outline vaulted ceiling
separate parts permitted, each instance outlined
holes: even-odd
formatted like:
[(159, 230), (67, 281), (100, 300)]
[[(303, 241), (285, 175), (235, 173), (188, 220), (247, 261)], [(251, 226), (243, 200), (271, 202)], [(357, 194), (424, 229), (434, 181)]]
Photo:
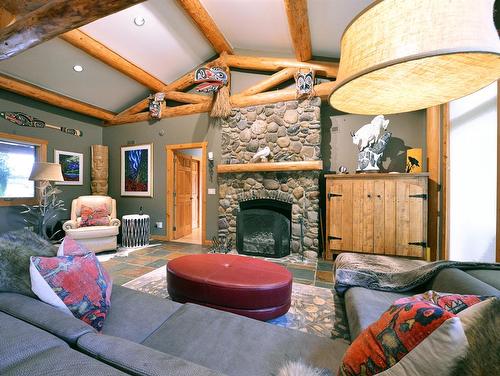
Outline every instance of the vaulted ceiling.
[[(10, 77), (101, 109), (106, 116), (95, 116), (107, 120), (182, 77), (196, 67), (219, 56), (222, 50), (238, 56), (256, 56), (288, 59), (284, 65), (262, 70), (279, 71), (293, 63), (311, 59), (306, 49), (298, 49), (307, 33), (292, 33), (293, 22), (303, 29), (305, 21), (310, 31), (309, 44), (314, 61), (331, 61), (340, 57), (340, 35), (353, 17), (369, 4), (370, 0), (189, 0), (148, 0), (82, 26), (77, 30), (49, 40), (0, 62), (0, 71), (4, 79), (0, 79), (0, 88), (11, 89)], [(128, 61), (130, 75), (84, 50), (94, 41), (111, 60), (109, 53), (115, 53), (116, 58)], [(28, 14), (44, 1), (6, 1), (5, 8), (18, 8), (16, 12)], [(208, 25), (212, 22), (216, 25), (204, 30), (197, 19), (205, 10), (208, 14)], [(137, 26), (134, 22), (135, 17), (143, 17), (145, 25)], [(78, 73), (72, 68), (76, 65), (83, 66), (83, 71)], [(189, 85), (182, 85), (173, 90), (188, 90)], [(306, 21), (300, 19), (304, 15), (300, 4), (305, 6)], [(211, 36), (213, 32), (222, 34), (220, 38)], [(202, 8), (185, 9), (193, 4)], [(144, 110), (144, 100), (138, 111)], [(213, 44), (216, 39), (223, 45)], [(139, 72), (142, 80), (133, 72)], [(29, 87), (17, 91), (29, 91)]]

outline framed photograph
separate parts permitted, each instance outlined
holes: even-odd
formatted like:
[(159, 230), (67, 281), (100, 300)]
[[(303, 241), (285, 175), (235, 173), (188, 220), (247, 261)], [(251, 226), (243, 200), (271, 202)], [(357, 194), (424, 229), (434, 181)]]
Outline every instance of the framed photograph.
[(64, 178), (64, 182), (55, 182), (55, 184), (60, 185), (83, 185), (83, 153), (78, 153), (58, 150), (54, 150), (54, 162), (61, 164), (62, 174)]
[(153, 144), (145, 144), (141, 145), (121, 146), (121, 196), (127, 196), (153, 197), (153, 161), (152, 157), (153, 149)]

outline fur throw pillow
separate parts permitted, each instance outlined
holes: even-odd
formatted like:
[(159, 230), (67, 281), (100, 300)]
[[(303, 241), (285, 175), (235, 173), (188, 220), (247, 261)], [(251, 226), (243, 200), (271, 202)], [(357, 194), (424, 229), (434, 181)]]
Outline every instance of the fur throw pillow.
[(316, 368), (311, 367), (300, 361), (288, 361), (281, 368), (276, 376), (333, 376), (333, 374), (330, 370), (326, 369)]
[(467, 339), (469, 343), (469, 348), (464, 358), (457, 363), (451, 375), (462, 376), (481, 376), (500, 375), (500, 298), (497, 297), (488, 299), (469, 308), (463, 311), (458, 314), (462, 322)]
[(51, 244), (31, 231), (27, 230), (19, 230), (6, 233), (0, 236), (0, 292), (13, 292), (35, 297), (31, 289), (30, 273), (29, 270), (31, 256), (55, 256), (57, 250)]

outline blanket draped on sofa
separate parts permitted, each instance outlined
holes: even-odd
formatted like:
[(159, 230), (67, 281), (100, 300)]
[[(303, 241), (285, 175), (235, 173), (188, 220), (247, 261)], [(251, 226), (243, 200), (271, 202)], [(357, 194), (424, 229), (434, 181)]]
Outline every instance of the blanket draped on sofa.
[(441, 270), (447, 268), (470, 269), (492, 269), (500, 270), (500, 263), (465, 262), (453, 261), (443, 261), (429, 262), (421, 260), (407, 259), (387, 256), (351, 253), (342, 253), (336, 257), (334, 269), (335, 277), (335, 289), (341, 296), (348, 288), (358, 286), (376, 290), (398, 292), (409, 291), (427, 282)]

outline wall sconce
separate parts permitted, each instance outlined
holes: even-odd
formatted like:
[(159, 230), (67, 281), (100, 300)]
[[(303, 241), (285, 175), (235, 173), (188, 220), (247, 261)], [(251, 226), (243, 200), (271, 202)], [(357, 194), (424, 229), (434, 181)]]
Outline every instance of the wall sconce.
[(213, 182), (214, 166), (214, 161), (213, 152), (208, 152), (208, 162), (209, 172), (210, 182)]

